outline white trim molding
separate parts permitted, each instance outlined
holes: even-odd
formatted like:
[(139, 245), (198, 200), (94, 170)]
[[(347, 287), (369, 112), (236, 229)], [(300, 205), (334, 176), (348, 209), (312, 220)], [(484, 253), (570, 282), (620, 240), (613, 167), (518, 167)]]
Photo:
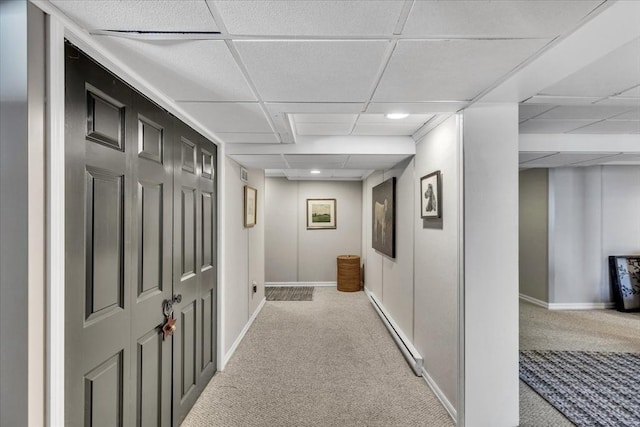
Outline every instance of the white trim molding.
[(239, 335), (225, 356), (222, 364), (219, 368), (219, 371), (223, 371), (232, 356), (248, 331), (260, 312), (264, 306), (266, 302), (266, 298), (263, 298), (259, 305), (256, 309)]
[(611, 309), (615, 307), (615, 304), (611, 302), (587, 303), (549, 303), (529, 296), (521, 293), (520, 292), (519, 297), (522, 300), (549, 310), (588, 310), (607, 309)]
[(409, 364), (417, 376), (421, 376), (423, 367), (423, 359), (411, 342), (404, 334), (393, 320), (384, 307), (378, 300), (366, 287), (365, 292), (369, 298), (374, 308), (387, 328), (390, 334), (403, 354)]
[(427, 384), (444, 407), (447, 411), (449, 415), (456, 424), (457, 422), (457, 411), (445, 395), (443, 391), (439, 388), (437, 384), (428, 373), (423, 366), (421, 372), (423, 377)]
[(336, 287), (338, 283), (334, 282), (265, 282), (265, 287), (288, 287), (301, 286), (322, 287)]

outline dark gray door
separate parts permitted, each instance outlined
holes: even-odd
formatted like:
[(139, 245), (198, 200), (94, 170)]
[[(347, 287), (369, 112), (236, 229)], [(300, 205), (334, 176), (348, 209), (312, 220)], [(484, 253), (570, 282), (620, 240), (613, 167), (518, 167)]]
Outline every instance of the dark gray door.
[[(73, 426), (170, 426), (178, 416), (183, 417), (215, 370), (215, 196), (215, 146), (117, 79), (69, 44), (66, 49), (66, 277), (65, 380), (66, 424)], [(161, 329), (164, 320), (163, 302), (181, 291), (186, 297), (175, 312), (178, 321), (176, 337), (163, 339)], [(193, 173), (184, 177), (184, 186), (194, 191), (185, 193), (181, 184), (174, 188), (174, 172), (182, 167), (182, 135), (194, 141)], [(203, 153), (210, 153), (211, 175), (202, 174)], [(186, 232), (176, 233), (182, 217), (187, 219)], [(182, 395), (174, 395), (177, 385), (190, 385)], [(187, 355), (181, 360), (194, 361), (192, 365), (173, 360), (174, 355)], [(174, 259), (183, 258), (185, 265), (174, 271)], [(185, 201), (173, 206), (185, 194)], [(173, 218), (179, 210), (181, 218)]]
[(215, 170), (216, 160), (215, 147), (200, 135), (182, 123), (176, 122), (176, 132), (174, 186), (174, 291), (182, 296), (182, 302), (176, 306), (178, 326), (174, 339), (181, 344), (174, 346), (174, 420), (176, 425), (181, 422), (215, 371), (216, 363), (216, 274), (216, 217)]

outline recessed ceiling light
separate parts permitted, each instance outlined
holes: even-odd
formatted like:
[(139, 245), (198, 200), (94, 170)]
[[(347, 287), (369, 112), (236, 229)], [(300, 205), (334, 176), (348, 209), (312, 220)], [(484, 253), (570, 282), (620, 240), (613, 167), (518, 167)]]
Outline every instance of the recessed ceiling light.
[(389, 119), (403, 119), (409, 116), (409, 114), (405, 113), (387, 113), (389, 114), (385, 114), (385, 117)]
[(319, 170), (311, 170), (310, 173), (313, 174), (319, 174), (322, 172)]

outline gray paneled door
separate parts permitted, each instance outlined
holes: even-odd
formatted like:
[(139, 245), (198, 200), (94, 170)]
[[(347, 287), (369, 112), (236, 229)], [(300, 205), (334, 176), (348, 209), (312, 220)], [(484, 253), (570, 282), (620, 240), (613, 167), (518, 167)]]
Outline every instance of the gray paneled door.
[[(216, 203), (215, 184), (216, 146), (114, 77), (73, 46), (66, 45), (66, 257), (65, 397), (67, 426), (171, 426), (180, 422), (216, 370)], [(180, 293), (183, 301), (175, 306), (176, 334), (164, 340), (161, 329), (164, 321), (163, 302)]]

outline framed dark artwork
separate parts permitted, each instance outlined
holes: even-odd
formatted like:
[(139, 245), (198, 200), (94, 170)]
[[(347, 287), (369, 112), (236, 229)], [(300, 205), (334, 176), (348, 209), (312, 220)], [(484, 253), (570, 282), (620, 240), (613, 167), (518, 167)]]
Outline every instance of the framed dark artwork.
[(245, 185), (244, 188), (244, 225), (247, 229), (256, 225), (257, 211), (257, 191), (255, 188)]
[(441, 179), (441, 173), (439, 170), (422, 177), (420, 181), (421, 213), (421, 218), (427, 219), (432, 218), (441, 218), (442, 214), (441, 205), (442, 196)]
[(307, 199), (307, 230), (322, 229), (337, 229), (336, 206), (336, 199)]
[(609, 269), (612, 289), (617, 310), (623, 312), (640, 310), (640, 256), (609, 256)]
[(396, 178), (393, 177), (372, 188), (372, 246), (375, 250), (395, 259), (395, 196)]

